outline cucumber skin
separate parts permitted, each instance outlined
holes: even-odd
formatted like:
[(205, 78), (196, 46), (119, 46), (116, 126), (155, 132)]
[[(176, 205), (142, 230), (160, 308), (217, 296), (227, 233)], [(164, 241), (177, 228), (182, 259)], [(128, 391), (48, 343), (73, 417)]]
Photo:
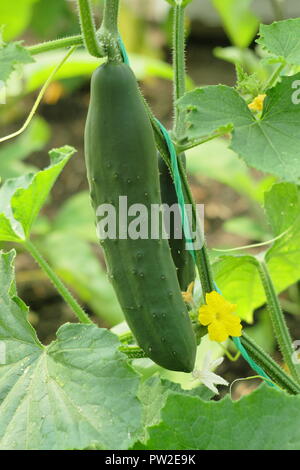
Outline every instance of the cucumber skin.
[[(161, 204), (156, 149), (152, 127), (142, 101), (134, 74), (126, 64), (107, 63), (99, 67), (92, 76), (91, 89), (91, 97), (85, 132), (85, 155), (92, 203), (95, 211), (100, 204), (111, 203), (116, 207), (117, 218), (119, 197), (126, 195), (128, 199), (128, 208), (131, 204), (140, 203), (149, 208), (151, 204)], [(195, 337), (187, 310), (182, 298), (167, 239), (151, 240), (134, 239), (102, 240), (108, 273), (127, 321), (139, 345), (154, 362), (167, 369), (186, 372), (192, 372), (195, 363), (196, 347)]]
[[(185, 239), (182, 231), (183, 238), (177, 239), (175, 237), (175, 231), (171, 229), (174, 227), (171, 217), (171, 228), (169, 236), (169, 244), (173, 260), (177, 270), (177, 275), (180, 287), (182, 291), (186, 291), (190, 283), (195, 280), (195, 270), (194, 261), (189, 251), (185, 249)], [(168, 167), (160, 155), (158, 154), (159, 175), (162, 202), (171, 206), (174, 204), (178, 203), (178, 200), (172, 176)], [(180, 155), (185, 167), (186, 159), (184, 152)]]

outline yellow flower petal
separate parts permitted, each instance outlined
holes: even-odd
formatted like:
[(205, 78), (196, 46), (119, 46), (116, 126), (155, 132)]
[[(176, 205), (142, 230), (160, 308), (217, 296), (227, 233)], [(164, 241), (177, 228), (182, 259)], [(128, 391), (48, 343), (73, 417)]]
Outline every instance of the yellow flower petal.
[(208, 330), (209, 338), (213, 341), (221, 342), (225, 341), (228, 337), (229, 335), (224, 326), (220, 321), (215, 321), (208, 326)]
[(266, 96), (266, 94), (261, 94), (254, 98), (254, 99), (248, 106), (249, 109), (253, 111), (262, 111), (263, 107), (263, 103)]
[(199, 310), (199, 314), (198, 318), (201, 325), (208, 326), (208, 331), (210, 339), (220, 342), (224, 341), (230, 336), (241, 336), (242, 327), (240, 318), (234, 314), (237, 306), (229, 302), (221, 296), (218, 292), (214, 291), (206, 294), (206, 305), (201, 306)]
[(199, 311), (199, 315), (198, 317), (200, 324), (206, 326), (210, 323), (215, 319), (215, 316), (208, 305), (204, 305), (200, 307)]

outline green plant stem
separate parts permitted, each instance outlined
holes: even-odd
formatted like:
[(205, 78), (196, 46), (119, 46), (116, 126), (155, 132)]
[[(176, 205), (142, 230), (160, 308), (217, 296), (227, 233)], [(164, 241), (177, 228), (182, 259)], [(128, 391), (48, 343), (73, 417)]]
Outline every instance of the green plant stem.
[(29, 240), (25, 240), (22, 244), (24, 247), (32, 256), (49, 278), (55, 287), (63, 298), (73, 311), (78, 318), (81, 323), (91, 324), (93, 323), (91, 320), (78, 303), (67, 288), (62, 282), (57, 275), (52, 269), (34, 244)]
[(103, 19), (101, 27), (102, 28), (107, 31), (109, 31), (111, 35), (113, 35), (117, 38), (119, 33), (118, 32), (118, 22), (119, 4), (119, 0), (105, 0), (104, 7), (103, 15)]
[(95, 24), (91, 7), (90, 0), (78, 0), (79, 16), (82, 34), (83, 36), (85, 45), (88, 51), (92, 56), (99, 57), (103, 57), (104, 51), (97, 37)]
[(103, 18), (101, 26), (99, 32), (105, 47), (107, 56), (109, 61), (114, 62), (122, 62), (123, 60), (122, 55), (120, 51), (119, 44), (118, 19), (119, 7), (119, 0), (105, 0), (104, 5)]
[(142, 349), (137, 346), (120, 346), (118, 350), (124, 353), (129, 357), (127, 358), (134, 359), (144, 358), (148, 357)]
[(183, 123), (182, 114), (176, 106), (176, 101), (184, 95), (185, 91), (185, 8), (181, 5), (177, 4), (173, 9), (173, 56), (174, 84), (174, 99), (175, 119), (173, 132), (177, 140), (180, 140), (183, 134)]
[(207, 137), (195, 140), (189, 141), (186, 143), (182, 143), (182, 144), (176, 140), (175, 144), (177, 152), (180, 153), (185, 151), (202, 144), (223, 136), (227, 134), (228, 134), (229, 130), (223, 130)]
[(277, 21), (283, 20), (285, 16), (284, 15), (283, 7), (281, 1), (279, 0), (270, 0), (273, 9), (274, 15), (274, 20)]
[(295, 365), (292, 360), (292, 356), (294, 351), (291, 338), (275, 289), (267, 266), (265, 261), (258, 261), (256, 264), (266, 296), (268, 309), (271, 319), (275, 335), (284, 360), (293, 378), (299, 382), (299, 376)]
[(125, 333), (123, 333), (118, 335), (119, 341), (123, 343), (127, 343), (131, 342), (134, 338), (132, 333), (133, 332), (129, 331)]
[(254, 340), (244, 333), (242, 334), (241, 341), (243, 345), (249, 354), (256, 363), (261, 366), (274, 382), (287, 391), (292, 394), (300, 394), (300, 388), (299, 384), (286, 374), (282, 368), (259, 346), (254, 342)]
[(30, 46), (25, 47), (30, 53), (31, 55), (35, 55), (53, 50), (69, 47), (74, 46), (79, 46), (84, 44), (82, 35), (73, 35), (75, 36), (71, 36), (62, 38), (56, 40), (48, 41), (38, 44)]
[(280, 63), (269, 78), (264, 87), (264, 91), (268, 91), (267, 90), (275, 85), (278, 78), (281, 72), (284, 68), (286, 64), (284, 63)]

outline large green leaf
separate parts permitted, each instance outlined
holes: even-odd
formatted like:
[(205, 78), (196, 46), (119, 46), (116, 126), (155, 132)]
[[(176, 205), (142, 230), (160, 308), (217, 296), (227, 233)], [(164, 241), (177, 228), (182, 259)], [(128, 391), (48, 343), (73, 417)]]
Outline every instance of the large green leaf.
[(45, 348), (40, 344), (33, 329), (27, 321), (27, 307), (16, 295), (12, 264), (14, 253), (0, 254), (0, 339), (5, 346), (5, 362), (0, 367), (0, 449), (51, 449), (82, 449), (91, 446), (104, 449), (125, 449), (134, 442), (140, 429), (141, 419), (140, 405), (137, 397), (139, 377), (127, 363), (126, 357), (118, 351), (119, 342), (115, 335), (94, 325), (66, 324), (57, 331), (57, 339)]
[(287, 233), (282, 237), (276, 241), (266, 254), (266, 259), (275, 285), (278, 292), (280, 292), (292, 284), (300, 279), (300, 195), (299, 188), (295, 185), (286, 183), (282, 183), (273, 186), (270, 191), (266, 193), (265, 206), (268, 218), (272, 226), (275, 235), (279, 235), (288, 229)]
[(15, 240), (28, 238), (33, 224), (39, 212), (46, 200), (53, 185), (64, 167), (75, 151), (72, 147), (66, 146), (59, 149), (51, 150), (50, 155), (51, 163), (49, 167), (34, 174), (31, 173), (14, 179), (7, 180), (0, 189), (0, 240), (7, 241), (11, 241), (11, 233), (15, 232)]
[(260, 25), (259, 34), (260, 36), (257, 42), (272, 55), (275, 56), (282, 61), (292, 65), (300, 65), (300, 18), (294, 18), (272, 23), (271, 25)]
[(248, 47), (252, 41), (258, 29), (259, 21), (257, 17), (251, 12), (250, 7), (253, 0), (211, 0), (220, 15), (224, 25), (224, 28), (233, 44), (241, 48)]
[(300, 397), (288, 395), (264, 385), (251, 394), (233, 403), (228, 396), (219, 402), (206, 402), (197, 397), (185, 396), (173, 393), (168, 396), (164, 408), (161, 413), (161, 422), (149, 428), (150, 439), (144, 448), (148, 450), (184, 450), (188, 449), (211, 450), (300, 450)]
[[(280, 183), (274, 185), (265, 195), (265, 209), (267, 217), (273, 230), (274, 236), (283, 235), (273, 243), (264, 255), (276, 290), (279, 293), (300, 279), (300, 205), (299, 190), (296, 185), (288, 183)], [(223, 256), (213, 265), (216, 281), (224, 296), (237, 305), (237, 313), (248, 322), (252, 321), (254, 310), (265, 302), (265, 296), (257, 271), (255, 258), (248, 256)]]
[(266, 300), (263, 289), (261, 285), (258, 272), (252, 257), (248, 256), (222, 256), (213, 266), (214, 274), (217, 285), (226, 299), (237, 305), (236, 313), (244, 320), (251, 324), (253, 318), (253, 311)]
[(139, 397), (143, 405), (143, 425), (140, 440), (143, 442), (148, 439), (148, 428), (159, 423), (161, 418), (161, 412), (166, 402), (168, 395), (173, 392), (177, 392), (177, 393), (190, 396), (197, 396), (204, 400), (209, 400), (215, 395), (209, 389), (202, 385), (199, 386), (191, 390), (185, 390), (181, 388), (179, 384), (165, 380), (161, 380), (158, 375), (154, 375), (147, 380), (141, 382), (139, 393)]
[(300, 79), (300, 73), (296, 75), (282, 78), (282, 81), (268, 91), (261, 117), (257, 118), (250, 112), (246, 103), (233, 88), (221, 85), (199, 88), (186, 94), (178, 103), (179, 109), (186, 112), (186, 137), (192, 141), (212, 135), (220, 129), (233, 127), (231, 148), (250, 166), (292, 182), (300, 182), (300, 139), (298, 130), (300, 123), (300, 105), (292, 98), (295, 91), (293, 84)]

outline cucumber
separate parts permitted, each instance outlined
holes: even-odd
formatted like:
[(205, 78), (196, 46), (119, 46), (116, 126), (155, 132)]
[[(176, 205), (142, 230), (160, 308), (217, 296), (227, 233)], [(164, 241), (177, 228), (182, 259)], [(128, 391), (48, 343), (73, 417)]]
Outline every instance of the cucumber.
[[(91, 96), (85, 132), (85, 154), (92, 204), (95, 210), (102, 204), (109, 203), (116, 208), (117, 221), (120, 215), (119, 204), (119, 196), (127, 196), (128, 207), (135, 203), (143, 204), (150, 214), (151, 204), (161, 204), (157, 158), (154, 136), (149, 118), (144, 107), (135, 76), (126, 64), (106, 63), (98, 68), (93, 74), (91, 84)], [(167, 240), (162, 238), (156, 239), (128, 239), (117, 238), (113, 239), (105, 238), (101, 240), (103, 248), (109, 276), (126, 319), (139, 345), (154, 362), (167, 369), (186, 372), (191, 372), (194, 366), (196, 350), (196, 340), (187, 310), (182, 298), (175, 268)]]
[[(189, 285), (195, 278), (195, 271), (194, 262), (192, 257), (188, 250), (185, 249), (185, 238), (182, 230), (182, 238), (175, 238), (176, 234), (174, 227), (174, 215), (171, 215), (170, 220), (169, 243), (173, 260), (177, 270), (177, 275), (180, 287), (182, 291), (186, 291)], [(170, 207), (178, 202), (177, 196), (173, 180), (168, 167), (160, 155), (158, 155), (158, 161), (160, 177), (160, 185), (162, 202), (166, 204)], [(186, 159), (185, 154), (184, 153), (180, 155), (185, 167)]]

